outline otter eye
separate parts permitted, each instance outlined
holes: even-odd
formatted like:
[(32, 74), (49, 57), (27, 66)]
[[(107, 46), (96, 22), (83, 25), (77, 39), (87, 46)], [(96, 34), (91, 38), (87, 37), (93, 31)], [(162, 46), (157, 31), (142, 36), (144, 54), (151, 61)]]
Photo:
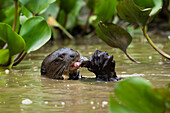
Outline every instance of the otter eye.
[(74, 59), (76, 57), (73, 55), (69, 55), (71, 56), (69, 57)]

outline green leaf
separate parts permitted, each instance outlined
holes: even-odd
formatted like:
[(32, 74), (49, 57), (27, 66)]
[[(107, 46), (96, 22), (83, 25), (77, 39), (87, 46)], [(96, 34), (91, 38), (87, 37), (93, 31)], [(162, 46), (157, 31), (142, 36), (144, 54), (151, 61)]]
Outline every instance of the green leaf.
[(54, 3), (50, 4), (46, 11), (39, 16), (42, 16), (47, 20), (50, 14), (53, 18), (57, 18), (57, 17), (59, 10), (59, 0), (55, 1)]
[(163, 3), (163, 1), (161, 0), (133, 0), (135, 4), (141, 7), (146, 8), (152, 8), (152, 10), (150, 14), (150, 16), (154, 15), (158, 12), (159, 12), (162, 7)]
[(36, 14), (38, 14), (45, 9), (52, 3), (56, 1), (54, 0), (18, 0), (20, 1), (23, 6), (24, 4), (24, 8), (25, 7), (31, 12), (35, 15)]
[(0, 22), (1, 22), (6, 18), (6, 14), (5, 14), (7, 10), (14, 6), (14, 0), (0, 0), (0, 10), (1, 8), (0, 13)]
[(28, 18), (32, 16), (32, 13), (26, 8), (22, 5), (22, 11), (21, 9), (22, 14), (26, 16)]
[(97, 4), (96, 0), (87, 0), (87, 4), (88, 8), (91, 8), (89, 9), (94, 10), (95, 6), (94, 8), (95, 4), (96, 2)]
[(25, 43), (22, 37), (17, 34), (17, 33), (13, 31), (11, 27), (7, 24), (3, 23), (0, 23), (0, 37), (3, 41), (7, 43), (8, 45), (10, 56), (12, 56), (21, 52), (21, 50), (22, 52), (25, 46)]
[(114, 91), (116, 96), (120, 101), (123, 104), (129, 108), (130, 108), (135, 111), (139, 113), (163, 113), (165, 110), (164, 105), (164, 101), (162, 97), (158, 94), (153, 92), (152, 87), (150, 83), (144, 79), (140, 78), (130, 78), (119, 82), (119, 84), (115, 87)]
[(110, 23), (106, 23), (100, 22), (98, 25), (97, 29), (96, 30), (97, 33), (100, 38), (104, 41), (110, 46), (116, 48), (118, 48), (125, 52), (129, 44), (131, 43), (132, 39), (131, 35), (125, 30), (119, 26), (115, 24)]
[(121, 49), (126, 55), (130, 60), (136, 63), (141, 63), (135, 60), (130, 56), (129, 55), (126, 50), (130, 43), (131, 43), (132, 39), (131, 35), (125, 30), (119, 26), (115, 24), (111, 23), (106, 23), (100, 22), (98, 25), (97, 29), (96, 27), (96, 32), (99, 37), (100, 38), (110, 46), (112, 47)]
[[(15, 6), (13, 5), (10, 7), (6, 8), (2, 10), (4, 14), (4, 18), (2, 20), (3, 23), (6, 23), (10, 25), (11, 26), (13, 26), (14, 19), (15, 13)], [(14, 31), (18, 32), (19, 30), (20, 23), (19, 19), (19, 15), (17, 15), (17, 21), (16, 30)], [(20, 9), (19, 7), (18, 10), (18, 14), (20, 10)], [(1, 16), (1, 12), (0, 14)]]
[(154, 4), (155, 4), (153, 8), (152, 6), (152, 12), (151, 10), (150, 16), (157, 14), (162, 8), (163, 4), (163, 0), (153, 0)]
[(77, 0), (60, 0), (60, 8), (65, 11), (66, 15), (67, 14), (72, 11), (73, 8), (75, 7)]
[(133, 0), (135, 4), (141, 7), (146, 8), (151, 8), (155, 6), (154, 1), (152, 0)]
[(14, 4), (14, 0), (0, 0), (0, 9), (8, 8)]
[(106, 22), (110, 20), (115, 13), (116, 15), (116, 10), (117, 0), (96, 0), (94, 12), (97, 16), (98, 20), (101, 21)]
[(85, 1), (81, 0), (77, 0), (76, 4), (74, 8), (72, 10), (68, 15), (68, 17), (66, 27), (67, 29), (71, 29), (77, 25), (78, 21), (77, 22), (79, 14), (79, 13), (82, 7), (83, 7), (83, 2)]
[(32, 51), (34, 51), (38, 49), (42, 46), (49, 40), (51, 36), (51, 32), (50, 28), (44, 19), (41, 17), (35, 16), (37, 17), (32, 17), (26, 20), (23, 24), (20, 31), (20, 35), (24, 38), (26, 45), (25, 49), (24, 50), (28, 53)]
[(134, 0), (122, 0), (118, 3), (117, 7), (117, 10), (118, 14), (122, 20), (123, 19), (125, 21), (132, 23), (136, 23), (140, 25), (141, 26), (145, 26), (146, 23), (148, 19), (149, 15), (151, 11), (151, 8), (147, 9), (143, 9), (135, 4), (133, 1)]
[(7, 49), (0, 49), (0, 65), (3, 65), (8, 62), (9, 54), (9, 50)]
[(118, 103), (113, 97), (114, 96), (110, 95), (109, 109), (109, 113), (137, 113), (127, 107), (123, 105)]

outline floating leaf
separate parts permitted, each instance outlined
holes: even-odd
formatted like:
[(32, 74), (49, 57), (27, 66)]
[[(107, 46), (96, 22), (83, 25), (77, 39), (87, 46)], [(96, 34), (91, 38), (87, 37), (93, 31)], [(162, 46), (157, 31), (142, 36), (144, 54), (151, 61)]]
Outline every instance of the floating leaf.
[(25, 43), (22, 37), (17, 34), (17, 33), (13, 31), (11, 27), (7, 24), (3, 23), (0, 23), (0, 37), (3, 41), (7, 43), (8, 45), (10, 56), (12, 56), (19, 53), (24, 49), (25, 45)]
[(138, 113), (163, 113), (165, 111), (164, 102), (163, 98), (158, 94), (154, 92), (153, 93), (152, 87), (150, 83), (144, 79), (140, 78), (130, 78), (119, 82), (119, 84), (115, 87), (114, 91), (116, 96), (121, 103), (131, 109)]
[(34, 14), (38, 14), (49, 6), (49, 4), (53, 3), (55, 0), (18, 0), (20, 1), (23, 6), (24, 4), (24, 7), (28, 9), (28, 10)]
[(32, 51), (34, 51), (38, 49), (44, 45), (50, 38), (51, 36), (51, 32), (50, 28), (46, 22), (42, 17), (38, 17), (39, 16), (35, 17), (32, 17), (26, 20), (23, 24), (20, 31), (20, 35), (24, 38), (26, 45), (25, 49), (24, 50), (28, 53)]
[(70, 39), (74, 39), (72, 35), (61, 25), (52, 17), (50, 16), (47, 21), (47, 22), (50, 26), (57, 27), (63, 31)]
[(138, 63), (140, 63), (136, 61), (131, 57), (129, 56), (126, 50), (130, 43), (131, 43), (132, 39), (131, 35), (125, 30), (119, 26), (115, 24), (110, 23), (106, 23), (100, 22), (98, 25), (97, 29), (96, 27), (96, 32), (99, 37), (100, 38), (110, 46), (112, 47), (121, 49), (127, 56), (128, 58), (134, 62)]
[(114, 96), (110, 95), (109, 109), (109, 113), (137, 113), (127, 107), (123, 105), (118, 103), (113, 97)]
[(146, 9), (142, 9), (133, 2), (133, 0), (122, 0), (118, 3), (117, 8), (117, 10), (118, 14), (122, 20), (123, 19), (125, 21), (132, 23), (136, 23), (142, 26), (146, 26), (145, 25), (148, 19), (149, 15), (151, 11), (151, 8)]

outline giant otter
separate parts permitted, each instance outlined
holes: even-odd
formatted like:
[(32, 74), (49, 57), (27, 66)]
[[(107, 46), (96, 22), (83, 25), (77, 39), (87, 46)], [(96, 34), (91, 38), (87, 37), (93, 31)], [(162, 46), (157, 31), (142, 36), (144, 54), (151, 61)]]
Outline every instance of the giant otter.
[[(80, 57), (80, 54), (76, 51), (70, 48), (63, 48), (55, 51), (46, 57), (42, 63), (41, 68), (41, 75), (45, 76), (49, 78), (56, 79), (63, 79), (67, 78), (68, 79), (77, 80), (81, 78), (81, 74), (79, 72), (79, 67), (84, 67), (88, 68), (88, 70), (92, 72), (96, 75), (96, 79), (102, 81), (117, 81), (120, 79), (116, 76), (115, 67), (115, 62), (113, 59), (113, 55), (109, 56), (107, 52), (103, 52), (98, 50), (95, 51), (93, 55), (89, 57), (89, 61), (88, 59), (84, 57)], [(67, 76), (69, 77), (66, 77)]]

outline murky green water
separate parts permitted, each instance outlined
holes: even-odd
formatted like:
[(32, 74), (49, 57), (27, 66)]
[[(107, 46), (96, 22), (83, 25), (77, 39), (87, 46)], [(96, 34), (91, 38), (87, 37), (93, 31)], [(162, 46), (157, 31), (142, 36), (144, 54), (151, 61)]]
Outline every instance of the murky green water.
[[(132, 45), (128, 49), (129, 54), (142, 63), (136, 65), (126, 58), (126, 57), (121, 50), (111, 48), (101, 41), (95, 38), (92, 40), (88, 39), (84, 40), (79, 40), (75, 41), (70, 44), (65, 44), (63, 47), (62, 42), (53, 43), (49, 43), (45, 46), (39, 50), (28, 55), (19, 65), (9, 72), (9, 74), (5, 74), (4, 70), (1, 70), (0, 75), (0, 112), (5, 113), (11, 112), (12, 113), (26, 112), (35, 113), (59, 112), (78, 113), (95, 113), (93, 112), (101, 113), (108, 112), (108, 106), (109, 94), (113, 92), (114, 87), (118, 82), (97, 82), (93, 80), (83, 80), (85, 81), (77, 80), (54, 80), (42, 77), (41, 78), (40, 71), (40, 66), (43, 59), (51, 52), (58, 48), (65, 47), (70, 47), (79, 52), (84, 56), (88, 57), (94, 52), (97, 47), (100, 50), (109, 52), (109, 54), (114, 54), (114, 58), (116, 61), (116, 71), (118, 76), (124, 78), (138, 76), (145, 78), (153, 83), (153, 87), (164, 87), (170, 80), (170, 61), (169, 61), (162, 57), (156, 52), (152, 49), (148, 43), (139, 38), (134, 39)], [(170, 48), (165, 44), (169, 42), (167, 38), (163, 37), (161, 41), (157, 37), (153, 39), (156, 43), (159, 48), (166, 52), (170, 54)], [(89, 72), (85, 69), (81, 69), (81, 73), (89, 78), (94, 77), (93, 73)], [(8, 70), (5, 72), (8, 73)]]

